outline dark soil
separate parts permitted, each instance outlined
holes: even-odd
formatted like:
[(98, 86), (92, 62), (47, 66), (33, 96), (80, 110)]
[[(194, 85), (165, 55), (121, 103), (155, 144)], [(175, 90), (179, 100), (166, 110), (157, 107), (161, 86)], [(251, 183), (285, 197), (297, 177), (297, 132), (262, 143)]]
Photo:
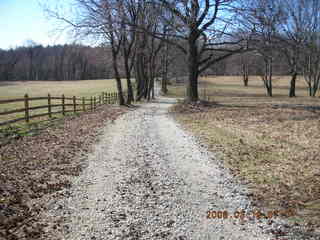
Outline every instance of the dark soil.
[(41, 239), (45, 225), (39, 222), (39, 218), (42, 212), (46, 210), (46, 206), (48, 198), (57, 196), (60, 190), (67, 188), (71, 185), (70, 176), (78, 176), (83, 167), (81, 159), (91, 150), (92, 144), (96, 142), (98, 136), (105, 124), (112, 124), (113, 120), (128, 110), (126, 108), (109, 106), (104, 106), (93, 112), (85, 113), (78, 116), (66, 117), (62, 123), (55, 126), (42, 130), (38, 135), (21, 137), (12, 141), (0, 147), (0, 239)]

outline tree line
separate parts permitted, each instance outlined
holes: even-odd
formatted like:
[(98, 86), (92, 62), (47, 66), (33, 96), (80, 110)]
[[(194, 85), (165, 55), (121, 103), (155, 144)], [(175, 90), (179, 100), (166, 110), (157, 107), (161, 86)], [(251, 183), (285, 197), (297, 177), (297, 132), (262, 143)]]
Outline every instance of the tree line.
[[(111, 60), (111, 51), (106, 47), (90, 47), (79, 44), (75, 45), (58, 45), (45, 47), (39, 44), (34, 43), (31, 45), (14, 48), (7, 50), (0, 50), (0, 81), (25, 81), (30, 80), (35, 81), (52, 80), (56, 81), (65, 80), (79, 80), (110, 79), (114, 78)], [(263, 59), (251, 52), (236, 54), (212, 66), (205, 71), (204, 75), (214, 75), (218, 76), (229, 75), (241, 75), (247, 72), (247, 78), (251, 75), (260, 75), (263, 64)], [(185, 58), (174, 48), (169, 48), (166, 57), (171, 57), (167, 67), (166, 65), (168, 82), (173, 81), (178, 78), (185, 77), (187, 73), (187, 63)], [(280, 56), (273, 62), (275, 75), (288, 75), (290, 69), (283, 56)], [(126, 72), (124, 64), (119, 62), (119, 71), (121, 78), (125, 78)], [(157, 70), (155, 75), (161, 79), (161, 71)], [(156, 60), (161, 64), (165, 64), (164, 58)]]
[(113, 74), (109, 63), (105, 59), (108, 51), (99, 47), (93, 47), (78, 45), (58, 45), (45, 47), (28, 40), (26, 46), (18, 47), (14, 49), (4, 50), (0, 50), (0, 80), (5, 81), (18, 80), (22, 81), (29, 80), (56, 80), (54, 81), (67, 80), (96, 79), (111, 78)]

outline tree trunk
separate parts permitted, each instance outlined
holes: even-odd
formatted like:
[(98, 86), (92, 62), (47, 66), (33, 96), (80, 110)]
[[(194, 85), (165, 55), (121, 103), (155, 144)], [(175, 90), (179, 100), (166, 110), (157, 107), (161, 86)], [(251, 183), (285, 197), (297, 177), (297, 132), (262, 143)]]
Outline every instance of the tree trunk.
[(168, 91), (167, 86), (168, 66), (167, 58), (166, 56), (164, 57), (163, 66), (162, 76), (161, 83), (161, 91), (163, 94), (167, 94)]
[(143, 91), (143, 95), (144, 99), (147, 99), (148, 97), (148, 91), (150, 84), (150, 79), (148, 75), (146, 73), (145, 75), (145, 86)]
[(154, 87), (154, 70), (153, 70), (155, 67), (154, 60), (154, 56), (150, 56), (152, 57), (149, 60), (149, 71), (148, 78), (149, 82), (148, 80), (147, 96), (147, 100), (150, 101), (151, 99), (152, 90)]
[(153, 87), (153, 83), (154, 79), (151, 77), (149, 80), (148, 87), (147, 96), (147, 100), (150, 101), (152, 96), (151, 97)]
[(265, 65), (264, 82), (267, 91), (267, 95), (270, 97), (274, 96), (273, 95), (272, 77), (273, 73), (272, 64), (272, 59), (269, 59), (265, 60)]
[(146, 88), (147, 80), (144, 71), (143, 64), (144, 66), (143, 56), (140, 52), (139, 54), (137, 54), (135, 66), (136, 77), (137, 87), (137, 95), (136, 100), (139, 101), (140, 101), (143, 96), (144, 98)]
[(290, 81), (290, 86), (289, 97), (296, 97), (295, 91), (296, 87), (296, 84), (297, 72), (295, 72), (292, 74), (291, 83)]
[(244, 86), (247, 87), (248, 87), (248, 75), (245, 75), (244, 78)]
[(273, 86), (272, 82), (273, 70), (273, 61), (271, 57), (269, 64), (269, 86), (270, 88), (269, 92), (269, 96), (272, 97), (273, 95)]
[(309, 83), (308, 84), (309, 96), (312, 97), (312, 87), (311, 82)]
[(154, 83), (155, 79), (153, 82), (152, 93), (152, 97), (151, 95), (152, 99), (155, 99), (155, 94)]
[(248, 86), (249, 74), (248, 69), (248, 65), (244, 63), (242, 66), (243, 70), (242, 68), (243, 80), (244, 86), (246, 87)]
[(189, 70), (189, 76), (187, 88), (187, 101), (190, 102), (196, 102), (199, 100), (198, 89), (198, 77), (199, 73), (198, 66), (198, 51), (196, 43), (196, 40), (189, 40), (189, 54), (188, 58)]
[(127, 100), (127, 104), (131, 104), (134, 100), (133, 88), (132, 85), (131, 78), (129, 77), (127, 77), (127, 86), (128, 90), (127, 97), (128, 97)]
[(117, 85), (118, 96), (119, 104), (120, 105), (124, 105), (125, 103), (122, 90), (122, 85), (120, 75), (118, 69), (117, 54), (114, 49), (112, 52), (113, 62), (113, 67), (116, 81)]
[(163, 55), (162, 72), (161, 87), (161, 91), (163, 94), (167, 94), (168, 90), (167, 88), (167, 84), (168, 80), (167, 81), (168, 75), (168, 44), (166, 44), (165, 53), (164, 57)]
[(161, 91), (163, 94), (167, 94), (168, 93), (167, 82), (167, 76), (162, 76), (161, 83)]
[(119, 105), (124, 105), (125, 103), (122, 90), (121, 79), (116, 77), (117, 86), (118, 94)]
[(125, 67), (127, 82), (127, 87), (128, 91), (127, 96), (127, 104), (129, 104), (130, 105), (132, 101), (134, 101), (133, 89), (131, 79), (131, 73), (128, 60), (128, 56), (123, 56), (125, 57), (124, 62), (125, 60)]
[(315, 97), (319, 87), (319, 83), (317, 79), (316, 78), (313, 82), (311, 92), (311, 97)]

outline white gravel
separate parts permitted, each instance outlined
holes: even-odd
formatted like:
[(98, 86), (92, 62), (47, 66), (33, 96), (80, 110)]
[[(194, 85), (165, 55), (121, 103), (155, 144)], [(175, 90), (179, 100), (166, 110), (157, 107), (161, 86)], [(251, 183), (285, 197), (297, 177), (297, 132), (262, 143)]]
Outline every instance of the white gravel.
[(251, 208), (246, 189), (234, 181), (232, 177), (219, 161), (191, 136), (181, 129), (177, 123), (167, 114), (167, 110), (174, 100), (160, 98), (160, 100), (148, 104), (144, 104), (137, 110), (131, 111), (107, 126), (102, 137), (94, 152), (87, 160), (87, 167), (81, 176), (76, 179), (70, 195), (62, 204), (64, 218), (66, 223), (62, 235), (64, 239), (160, 239), (193, 240), (226, 239), (230, 240), (275, 239), (269, 233), (276, 225), (269, 225), (254, 218), (247, 218), (243, 221), (235, 219), (207, 219), (207, 210), (226, 210), (231, 214), (237, 210), (244, 210), (248, 213)]

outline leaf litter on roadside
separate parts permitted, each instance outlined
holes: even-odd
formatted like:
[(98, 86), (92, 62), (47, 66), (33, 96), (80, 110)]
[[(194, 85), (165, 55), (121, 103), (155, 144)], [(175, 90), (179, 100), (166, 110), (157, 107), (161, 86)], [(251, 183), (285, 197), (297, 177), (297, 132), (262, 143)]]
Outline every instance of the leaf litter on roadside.
[(79, 175), (83, 167), (81, 160), (81, 155), (85, 155), (91, 148), (92, 144), (96, 141), (101, 129), (105, 126), (106, 122), (111, 120), (126, 112), (126, 108), (111, 106), (103, 106), (95, 111), (82, 114), (78, 116), (68, 116), (61, 123), (43, 130), (36, 135), (26, 135), (2, 145), (0, 151), (0, 239), (41, 239), (46, 223), (38, 223), (39, 214), (46, 209), (48, 200), (61, 190), (70, 187), (71, 183), (69, 177)]

